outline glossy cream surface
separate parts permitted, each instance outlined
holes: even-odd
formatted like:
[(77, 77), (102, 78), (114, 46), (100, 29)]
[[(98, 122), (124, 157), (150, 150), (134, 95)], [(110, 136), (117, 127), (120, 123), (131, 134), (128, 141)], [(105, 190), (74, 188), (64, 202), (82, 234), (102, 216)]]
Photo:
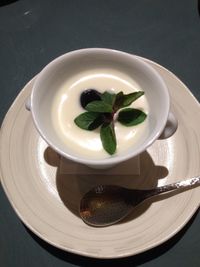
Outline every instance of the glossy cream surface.
[[(95, 89), (101, 92), (108, 91), (116, 93), (122, 91), (127, 94), (136, 91), (142, 90), (136, 82), (128, 76), (123, 73), (116, 70), (108, 69), (96, 69), (94, 70), (90, 70), (79, 73), (66, 80), (57, 91), (54, 100), (52, 108), (52, 116), (53, 124), (59, 137), (67, 148), (72, 151), (74, 155), (78, 155), (90, 159), (101, 159), (109, 157), (111, 156), (103, 149), (100, 138), (99, 129), (93, 131), (89, 131), (81, 129), (74, 123), (74, 119), (80, 114), (85, 111), (80, 104), (80, 96), (83, 91), (89, 89)], [(148, 118), (144, 122), (136, 126), (128, 127), (122, 125), (116, 121), (115, 124), (115, 129), (117, 141), (117, 150), (115, 155), (123, 153), (128, 149), (134, 146), (137, 142), (148, 130)], [(134, 102), (129, 107), (139, 108), (148, 114), (149, 109), (147, 101), (144, 95)]]

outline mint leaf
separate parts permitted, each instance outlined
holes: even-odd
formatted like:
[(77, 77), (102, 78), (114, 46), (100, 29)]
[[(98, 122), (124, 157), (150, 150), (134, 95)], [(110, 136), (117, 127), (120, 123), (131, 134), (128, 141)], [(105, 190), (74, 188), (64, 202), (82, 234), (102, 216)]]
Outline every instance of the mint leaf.
[(123, 107), (129, 106), (132, 102), (136, 101), (137, 99), (143, 95), (144, 95), (144, 92), (142, 91), (137, 91), (139, 92), (135, 92), (125, 95), (124, 96), (123, 103)]
[(135, 92), (128, 94), (123, 94), (123, 92), (119, 92), (116, 97), (116, 100), (114, 106), (114, 110), (119, 110), (117, 109), (123, 108), (128, 106), (138, 99), (140, 97), (145, 94), (144, 93), (143, 91), (137, 91), (139, 92)]
[(94, 112), (105, 113), (111, 113), (113, 109), (112, 110), (112, 105), (109, 104), (105, 102), (100, 100), (100, 102), (98, 99), (97, 101), (93, 101), (86, 105), (85, 109), (88, 111)]
[(113, 106), (114, 103), (116, 98), (116, 94), (115, 93), (111, 93), (106, 91), (101, 95), (102, 102), (103, 101), (108, 104), (112, 106)]
[(124, 95), (122, 91), (120, 91), (116, 96), (115, 102), (114, 105), (114, 110), (116, 111), (124, 105), (122, 105), (123, 103)]
[(122, 124), (126, 126), (133, 126), (141, 123), (145, 120), (147, 115), (141, 110), (137, 109), (129, 108), (125, 108), (119, 112), (117, 120)]
[(99, 127), (103, 122), (103, 116), (101, 116), (101, 114), (93, 112), (85, 112), (81, 114), (74, 119), (75, 124), (79, 127), (85, 130), (93, 130)]
[(115, 153), (116, 149), (116, 139), (114, 127), (114, 125), (111, 121), (111, 123), (104, 123), (101, 127), (100, 132), (100, 136), (102, 143), (104, 149), (111, 155)]

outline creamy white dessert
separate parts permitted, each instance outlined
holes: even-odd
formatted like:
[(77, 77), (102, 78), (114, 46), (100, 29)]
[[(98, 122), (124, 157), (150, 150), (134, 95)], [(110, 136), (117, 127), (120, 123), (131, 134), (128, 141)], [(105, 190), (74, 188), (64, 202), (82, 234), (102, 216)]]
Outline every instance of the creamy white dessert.
[[(80, 100), (80, 96), (83, 91), (89, 89), (94, 89), (100, 92), (110, 91), (116, 93), (123, 91), (124, 94), (128, 94), (137, 91), (142, 91), (142, 88), (130, 77), (119, 71), (111, 69), (97, 69), (93, 70), (84, 71), (73, 76), (69, 79), (60, 87), (55, 96), (52, 109), (52, 116), (53, 124), (59, 137), (66, 146), (76, 155), (90, 159), (102, 159), (115, 156), (123, 153), (131, 147), (133, 148), (140, 138), (147, 134), (148, 128), (148, 118), (142, 123), (135, 126), (127, 127), (116, 121), (115, 124), (115, 130), (117, 142), (117, 149), (114, 155), (110, 156), (103, 148), (100, 137), (99, 128), (92, 131), (83, 130), (74, 123), (74, 120), (77, 116), (86, 111), (85, 109), (81, 107)], [(143, 110), (147, 115), (149, 111), (149, 107), (145, 95), (144, 95), (128, 106)]]

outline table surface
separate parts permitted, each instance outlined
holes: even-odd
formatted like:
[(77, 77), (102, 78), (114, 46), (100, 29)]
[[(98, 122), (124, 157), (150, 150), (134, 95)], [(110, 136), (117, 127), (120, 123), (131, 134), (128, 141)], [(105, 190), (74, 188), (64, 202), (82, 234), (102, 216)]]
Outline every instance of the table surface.
[[(12, 1), (0, 0), (0, 75), (0, 88), (1, 92), (0, 103), (0, 109), (1, 123), (10, 106), (24, 85), (46, 65), (49, 61), (62, 54), (75, 49), (90, 47), (106, 47), (125, 51), (145, 57), (158, 63), (170, 70), (184, 82), (199, 101), (200, 99), (200, 70), (199, 66), (200, 58), (200, 18), (198, 10), (198, 2), (194, 0), (170, 0), (166, 1), (158, 0), (60, 0), (24, 0)], [(92, 259), (79, 256), (57, 249), (40, 239), (24, 226), (13, 210), (0, 185), (0, 266), (5, 267), (22, 266), (46, 266), (50, 267), (73, 266), (164, 266), (188, 266), (193, 267), (200, 266), (200, 214), (197, 212), (186, 226), (176, 235), (168, 241), (157, 247), (141, 254), (123, 259), (105, 260)]]

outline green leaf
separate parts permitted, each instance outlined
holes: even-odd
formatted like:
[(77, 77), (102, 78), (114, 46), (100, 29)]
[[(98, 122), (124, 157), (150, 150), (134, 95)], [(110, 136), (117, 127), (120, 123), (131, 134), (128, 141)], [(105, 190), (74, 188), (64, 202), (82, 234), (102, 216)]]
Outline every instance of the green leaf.
[(105, 91), (101, 96), (102, 101), (103, 101), (108, 104), (112, 106), (113, 106), (114, 103), (116, 98), (116, 94), (115, 93), (111, 93), (107, 91)]
[(119, 112), (117, 120), (122, 124), (126, 126), (133, 126), (141, 123), (145, 120), (147, 116), (142, 110), (130, 108), (125, 108)]
[(140, 97), (145, 94), (144, 93), (143, 91), (137, 91), (139, 92), (135, 92), (128, 94), (123, 94), (123, 92), (119, 92), (116, 97), (116, 100), (114, 106), (114, 110), (119, 110), (117, 109), (123, 108), (128, 106), (138, 99)]
[(75, 124), (79, 127), (85, 130), (93, 130), (99, 127), (103, 122), (103, 117), (100, 113), (90, 112), (85, 112), (81, 114), (74, 119)]
[(112, 111), (112, 105), (109, 104), (104, 102), (105, 101), (97, 100), (95, 101), (93, 101), (87, 104), (85, 108), (88, 111), (94, 112), (105, 113), (111, 113)]
[(100, 132), (100, 136), (102, 143), (104, 149), (111, 155), (115, 153), (116, 149), (116, 139), (114, 127), (114, 125), (111, 121), (111, 123), (104, 123), (101, 127)]
[(124, 95), (122, 91), (118, 92), (120, 93), (117, 93), (115, 100), (115, 102), (113, 106), (113, 108), (115, 112), (123, 106), (122, 103), (123, 105), (123, 101)]
[(137, 91), (139, 92), (135, 92), (125, 95), (124, 94), (123, 107), (124, 107), (128, 106), (135, 101), (140, 97), (145, 94), (144, 93), (143, 91)]

